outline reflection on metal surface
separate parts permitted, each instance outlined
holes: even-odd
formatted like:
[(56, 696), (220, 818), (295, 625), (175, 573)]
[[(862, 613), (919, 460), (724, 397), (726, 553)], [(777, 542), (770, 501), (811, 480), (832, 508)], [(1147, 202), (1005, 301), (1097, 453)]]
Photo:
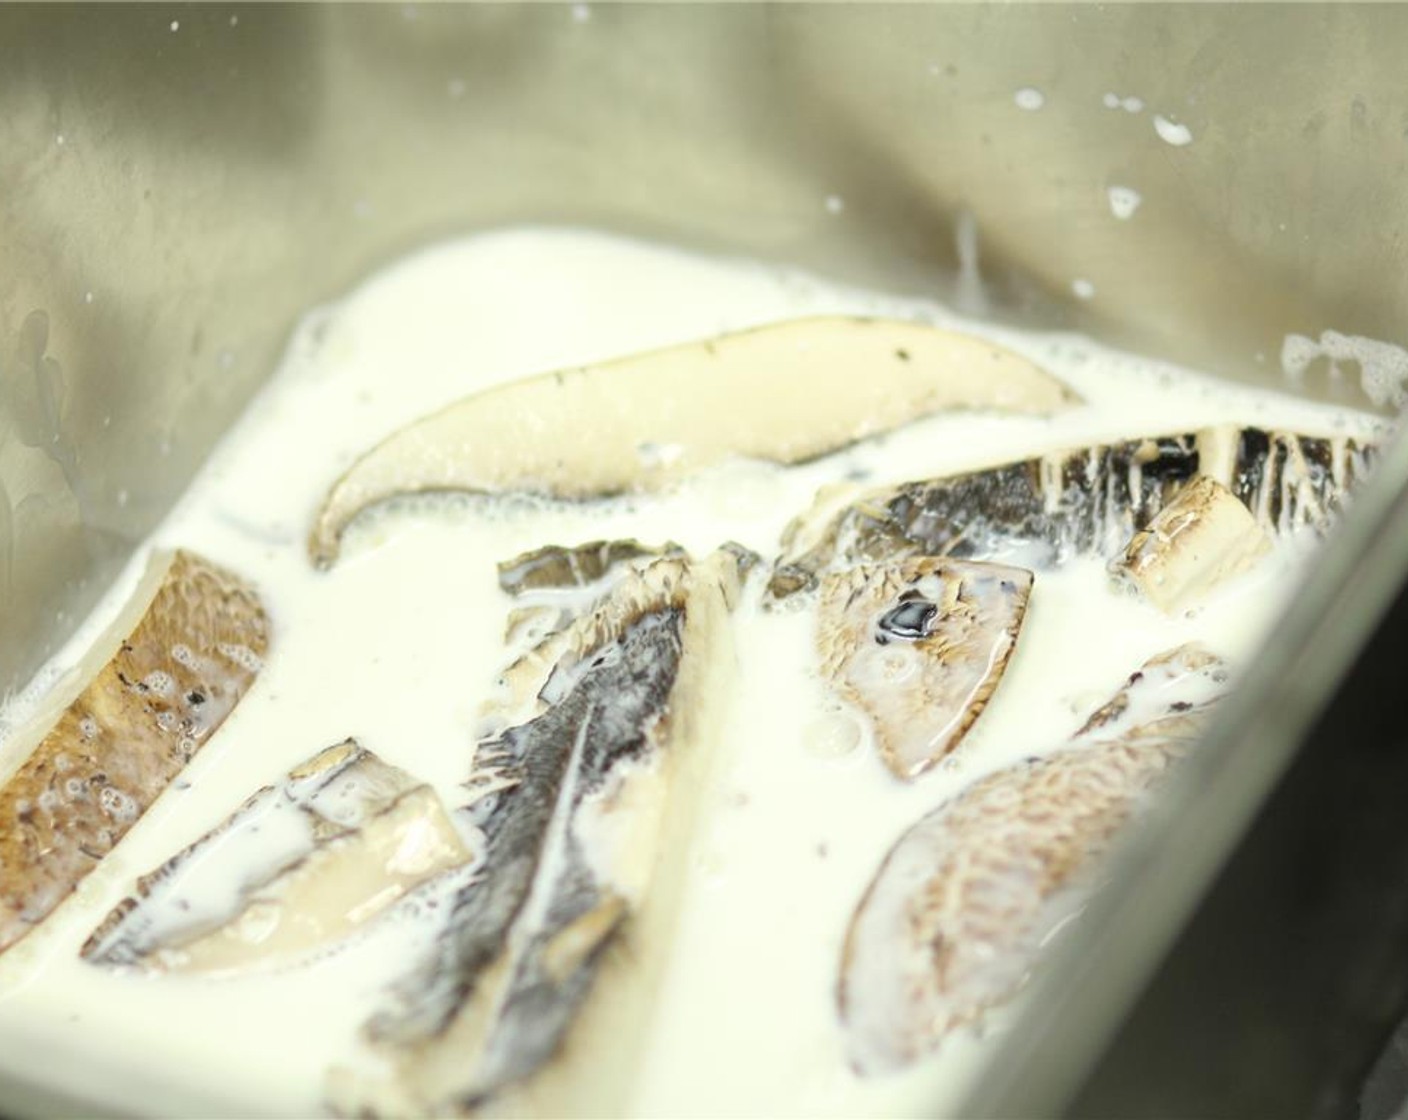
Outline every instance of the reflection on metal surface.
[(1359, 1120), (1403, 1120), (1408, 1117), (1408, 1019), (1395, 1032), (1367, 1079), (1359, 1103)]

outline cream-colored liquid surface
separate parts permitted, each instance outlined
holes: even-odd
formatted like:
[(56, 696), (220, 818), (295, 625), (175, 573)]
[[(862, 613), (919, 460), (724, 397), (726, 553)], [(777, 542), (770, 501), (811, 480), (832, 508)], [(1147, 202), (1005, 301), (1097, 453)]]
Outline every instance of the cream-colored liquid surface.
[[(630, 536), (652, 545), (672, 540), (701, 555), (729, 539), (775, 557), (781, 530), (822, 485), (851, 476), (877, 483), (925, 477), (1090, 442), (1231, 422), (1329, 435), (1372, 433), (1371, 419), (1237, 387), (1106, 350), (1075, 336), (1025, 334), (964, 321), (930, 303), (858, 291), (756, 263), (707, 258), (586, 232), (517, 229), (429, 249), (379, 274), (339, 304), (306, 317), (279, 370), (93, 618), (5, 717), (12, 725), (118, 609), (153, 547), (191, 547), (256, 584), (273, 620), (270, 653), (253, 689), (179, 779), (67, 902), (0, 961), (0, 1073), (60, 1084), (117, 1110), (166, 1115), (318, 1115), (328, 1068), (365, 1062), (357, 1032), (435, 929), (405, 907), (315, 962), (238, 979), (113, 973), (78, 960), (78, 947), (134, 882), (298, 763), (347, 735), (461, 803), (473, 760), (477, 713), (506, 657), (502, 638), (510, 600), (497, 588), (496, 563), (537, 546)], [(738, 666), (721, 756), (711, 761), (703, 822), (688, 857), (683, 907), (636, 1083), (623, 1090), (636, 1116), (927, 1115), (956, 1109), (1010, 1009), (948, 1039), (934, 1058), (897, 1077), (860, 1079), (849, 1068), (835, 1002), (836, 968), (848, 918), (888, 848), (909, 824), (977, 777), (1028, 754), (1056, 747), (1149, 655), (1194, 638), (1236, 662), (1250, 655), (1287, 592), (1303, 549), (1285, 546), (1187, 615), (1169, 618), (1133, 596), (1113, 591), (1099, 559), (1039, 573), (1016, 652), (993, 701), (949, 761), (904, 785), (827, 713), (807, 611), (762, 612), (755, 580), (732, 618)], [(1028, 356), (1068, 383), (1089, 402), (1053, 419), (971, 414), (939, 416), (800, 468), (731, 463), (659, 496), (565, 507), (472, 498), (377, 516), (357, 526), (332, 571), (313, 570), (303, 544), (319, 500), (358, 454), (403, 424), (478, 389), (514, 378), (800, 315), (837, 312), (910, 318), (984, 334)], [(576, 1099), (592, 1110), (591, 1070)]]

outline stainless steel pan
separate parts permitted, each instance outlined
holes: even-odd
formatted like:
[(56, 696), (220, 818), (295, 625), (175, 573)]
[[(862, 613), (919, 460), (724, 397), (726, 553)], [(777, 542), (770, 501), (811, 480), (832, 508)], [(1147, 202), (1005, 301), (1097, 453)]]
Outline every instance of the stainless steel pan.
[[(1402, 343), (1408, 292), (1408, 87), (1401, 78), (1408, 8), (1343, 6), (590, 5), (433, 6), (3, 6), (0, 23), (0, 689), (21, 684), (66, 635), (267, 374), (296, 316), (390, 258), (442, 236), (518, 221), (580, 223), (805, 265), (846, 279), (947, 298), (1010, 321), (1070, 327), (1238, 379), (1286, 388), (1279, 362), (1285, 337), (1328, 330)], [(1163, 815), (1132, 842), (1091, 930), (1048, 975), (1052, 996), (1008, 1038), (974, 1108), (1005, 1115), (1056, 1111), (1084, 1084), (1088, 1105), (1118, 1079), (1119, 1047), (1093, 1066), (1137, 992), (1279, 780), (1395, 594), (1408, 561), (1408, 450), (1392, 449)], [(1354, 369), (1318, 364), (1297, 389), (1362, 405)], [(1145, 200), (1134, 221), (1112, 220), (1106, 190), (1135, 185)], [(1191, 128), (1193, 144), (1172, 148), (1153, 134), (1153, 114), (1171, 114)], [(1040, 112), (1016, 109), (1013, 93), (1030, 86), (1045, 94)], [(1105, 93), (1142, 98), (1143, 113), (1106, 108)], [(1074, 277), (1094, 284), (1095, 300), (1072, 298)], [(30, 1088), (23, 1110), (41, 1109), (46, 1090)]]

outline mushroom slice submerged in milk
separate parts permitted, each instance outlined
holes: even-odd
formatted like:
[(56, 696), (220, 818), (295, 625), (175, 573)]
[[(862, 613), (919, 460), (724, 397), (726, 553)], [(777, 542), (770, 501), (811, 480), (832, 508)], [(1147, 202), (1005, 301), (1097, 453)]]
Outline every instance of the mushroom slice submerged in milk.
[(505, 637), (510, 645), (535, 647), (545, 636), (560, 630), (598, 601), (607, 591), (611, 582), (664, 556), (681, 557), (685, 551), (672, 541), (655, 549), (632, 539), (596, 540), (575, 546), (545, 545), (498, 564), (499, 588), (515, 598), (516, 605), (508, 616)]
[(1126, 549), (1111, 565), (1112, 572), (1139, 589), (1147, 599), (1166, 612), (1175, 612), (1196, 601), (1222, 582), (1250, 568), (1271, 546), (1271, 540), (1248, 508), (1223, 485), (1205, 476), (1199, 476), (1181, 490), (1144, 528), (1135, 533)]
[[(1196, 475), (1222, 482), (1267, 531), (1283, 533), (1306, 527), (1323, 531), (1353, 482), (1363, 474), (1374, 448), (1348, 438), (1333, 439), (1228, 426), (1066, 450), (966, 473), (853, 494), (832, 491), (822, 495), (816, 508), (790, 525), (784, 537), (785, 550), (771, 577), (770, 594), (779, 599), (814, 585), (823, 571), (857, 562), (919, 554), (1010, 561), (1034, 567), (1061, 563), (1077, 554), (1111, 555), (1154, 517)], [(837, 512), (838, 492), (847, 499)]]
[(638, 540), (596, 540), (573, 547), (546, 545), (498, 564), (500, 588), (509, 594), (516, 595), (537, 591), (592, 587), (621, 565), (663, 556), (680, 556), (683, 551), (677, 544), (669, 543), (657, 548), (642, 545)]
[(562, 370), (481, 392), (396, 432), (359, 459), (335, 484), (318, 514), (308, 545), (313, 560), (323, 567), (336, 560), (343, 530), (361, 511), (398, 495), (428, 491), (525, 492), (579, 500), (661, 488), (699, 470), (736, 456), (787, 464), (805, 462), (943, 410), (967, 408), (1045, 415), (1077, 403), (1075, 394), (1029, 361), (989, 341), (908, 322), (839, 317), (794, 320), (591, 366)]
[(74, 683), (60, 689), (47, 708), (5, 751), (20, 760), (0, 790), (0, 951), (15, 943), (62, 902), (128, 831), (222, 723), (257, 675), (268, 643), (267, 622), (256, 592), (239, 578), (192, 553), (177, 551), (155, 556), (129, 606), (74, 671)]
[(290, 772), (281, 784), (260, 789), (219, 826), (138, 881), (135, 895), (123, 901), (90, 937), (81, 954), (96, 964), (133, 966), (152, 971), (225, 971), (280, 964), (332, 943), (357, 930), (427, 879), (472, 859), (433, 789), (349, 740), (325, 750)]
[(1029, 571), (1004, 565), (933, 558), (920, 558), (888, 564), (864, 564), (821, 580), (818, 633), (823, 675), (842, 697), (861, 711), (869, 723), (881, 758), (897, 777), (911, 780), (954, 749), (981, 712), (999, 682), (1016, 642), (1034, 579)]
[[(545, 642), (553, 652), (551, 668), (517, 680), (538, 694), (534, 714), (479, 745), (470, 786), (475, 796), (467, 811), (483, 838), (483, 874), (457, 892), (432, 953), (399, 987), (395, 1006), (369, 1023), (369, 1037), (395, 1072), (384, 1082), (340, 1072), (331, 1087), (338, 1104), (361, 1111), (421, 1114), (471, 1105), (542, 1066), (557, 1052), (579, 1012), (592, 1013), (591, 992), (602, 986), (594, 1027), (572, 1047), (603, 1050), (607, 1061), (631, 1060), (630, 1032), (638, 1031), (666, 949), (680, 876), (660, 874), (662, 859), (679, 860), (687, 845), (697, 781), (686, 780), (707, 753), (705, 740), (715, 734), (710, 706), (721, 696), (716, 672), (726, 649), (725, 591), (736, 559), (723, 551), (700, 563), (664, 558), (618, 582), (597, 607)], [(632, 953), (603, 976), (608, 948), (629, 926)]]
[(1060, 750), (997, 770), (941, 805), (905, 832), (891, 849), (856, 910), (845, 940), (837, 996), (853, 1065), (864, 1075), (900, 1069), (936, 1048), (949, 1030), (980, 1020), (985, 1011), (1011, 997), (1023, 984), (1043, 944), (1086, 903), (1090, 887), (1088, 869), (1137, 810), (1146, 794), (1200, 734), (1210, 705), (1221, 695), (1226, 676), (1222, 659), (1192, 644), (1150, 659)]

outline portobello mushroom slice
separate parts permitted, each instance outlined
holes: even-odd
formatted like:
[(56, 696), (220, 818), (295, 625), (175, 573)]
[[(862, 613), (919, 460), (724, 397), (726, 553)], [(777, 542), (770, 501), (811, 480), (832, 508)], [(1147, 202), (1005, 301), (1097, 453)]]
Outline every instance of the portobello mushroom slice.
[(226, 972), (284, 963), (349, 936), (429, 878), (472, 859), (434, 790), (349, 739), (324, 750), (291, 771), (279, 785), (263, 787), (215, 829), (136, 882), (136, 893), (117, 906), (85, 943), (80, 955), (96, 964), (133, 967), (148, 971)]
[(213, 734), (254, 680), (268, 645), (268, 623), (256, 592), (238, 577), (191, 552), (177, 551), (154, 556), (139, 586), (118, 621), (98, 641), (45, 708), (5, 749), (13, 768), (0, 790), (0, 951), (11, 946), (49, 915), (105, 857)]
[(1089, 871), (1154, 787), (1197, 738), (1227, 676), (1220, 658), (1195, 645), (1186, 645), (1149, 660), (1060, 750), (1001, 769), (972, 785), (922, 818), (897, 840), (861, 900), (847, 932), (840, 967), (838, 1003), (853, 1067), (866, 1076), (898, 1070), (937, 1048), (948, 1031), (975, 1021), (1020, 990), (1049, 938), (1082, 909), (1092, 888)]
[(598, 540), (571, 547), (548, 545), (522, 554), (498, 565), (499, 585), (504, 592), (517, 596), (532, 592), (557, 591), (593, 587), (623, 565), (664, 556), (678, 557), (684, 554), (682, 547), (672, 541), (655, 549), (632, 539), (609, 540)]
[[(507, 629), (510, 648), (523, 649), (500, 674), (480, 714), (480, 736), (485, 739), (545, 711), (561, 695), (546, 687), (550, 676), (583, 645), (609, 640), (614, 615), (599, 608), (613, 596), (639, 603), (646, 596), (687, 581), (695, 564), (684, 552), (666, 545), (661, 556), (641, 566), (637, 559), (613, 566), (602, 579), (545, 602), (537, 597), (557, 595), (548, 591), (522, 595), (538, 605), (511, 611)], [(734, 542), (725, 542), (699, 568), (719, 587), (729, 611), (736, 605), (743, 584), (762, 562), (757, 554)], [(639, 577), (648, 570), (652, 578), (643, 582)], [(659, 558), (672, 560), (670, 565), (660, 565)]]
[(1077, 402), (1069, 389), (1025, 359), (986, 341), (908, 322), (832, 317), (790, 321), (585, 367), (562, 370), (483, 391), (398, 431), (363, 456), (336, 482), (317, 516), (309, 541), (310, 558), (321, 567), (336, 561), (343, 531), (361, 511), (398, 495), (439, 491), (536, 493), (564, 499), (584, 499), (657, 489), (733, 456), (795, 465), (929, 415), (950, 409), (989, 409), (1046, 415)]
[(566, 627), (573, 619), (592, 607), (608, 590), (611, 582), (633, 569), (639, 569), (661, 556), (682, 557), (685, 550), (673, 541), (654, 549), (633, 539), (591, 541), (577, 546), (546, 545), (498, 564), (499, 588), (514, 597), (518, 603), (508, 616), (505, 636), (507, 643), (535, 646), (545, 637)]
[[(665, 558), (619, 582), (598, 607), (546, 642), (554, 656), (549, 670), (517, 678), (539, 698), (528, 716), (478, 746), (467, 812), (483, 837), (482, 874), (453, 894), (445, 925), (431, 952), (393, 993), (392, 1005), (367, 1024), (366, 1036), (390, 1076), (336, 1071), (328, 1088), (337, 1108), (361, 1114), (436, 1114), (469, 1108), (547, 1065), (563, 1046), (599, 1072), (594, 1081), (622, 1092), (630, 1077), (603, 1074), (632, 1062), (669, 943), (704, 760), (706, 741), (718, 735), (711, 700), (727, 693), (717, 675), (728, 665), (725, 589), (735, 559), (722, 552), (700, 563)], [(630, 954), (612, 954), (612, 946), (629, 939)]]
[(1030, 571), (1003, 565), (934, 558), (919, 558), (887, 564), (865, 564), (822, 578), (817, 635), (824, 677), (839, 694), (861, 712), (869, 724), (881, 758), (896, 777), (908, 781), (927, 770), (956, 747), (986, 705), (1001, 678), (1017, 640), (1033, 582)]
[(1191, 481), (1132, 538), (1122, 554), (1111, 563), (1112, 574), (1138, 589), (1148, 600), (1167, 613), (1176, 613), (1203, 597), (1220, 583), (1250, 569), (1271, 547), (1271, 540), (1250, 510), (1222, 484), (1202, 474)]
[[(609, 591), (615, 582), (633, 571), (639, 571), (660, 557), (687, 558), (684, 548), (672, 541), (653, 549), (633, 539), (589, 542), (575, 547), (547, 545), (498, 564), (500, 587), (520, 603), (508, 615), (505, 637), (508, 646), (536, 650), (547, 637), (567, 627), (574, 619), (591, 610)], [(735, 604), (742, 585), (763, 560), (757, 553), (731, 540), (719, 546), (718, 563), (730, 610)]]
[(1196, 476), (1206, 476), (1225, 485), (1269, 533), (1287, 533), (1302, 528), (1323, 531), (1371, 460), (1375, 448), (1346, 437), (1327, 438), (1220, 425), (1194, 432), (1141, 438), (1062, 451), (952, 476), (857, 493), (832, 489), (820, 494), (815, 508), (790, 525), (784, 536), (784, 551), (770, 578), (769, 593), (775, 601), (814, 587), (821, 572), (861, 562), (915, 555), (938, 555), (1016, 562), (1032, 568), (1062, 564), (1077, 554), (1112, 556)]

